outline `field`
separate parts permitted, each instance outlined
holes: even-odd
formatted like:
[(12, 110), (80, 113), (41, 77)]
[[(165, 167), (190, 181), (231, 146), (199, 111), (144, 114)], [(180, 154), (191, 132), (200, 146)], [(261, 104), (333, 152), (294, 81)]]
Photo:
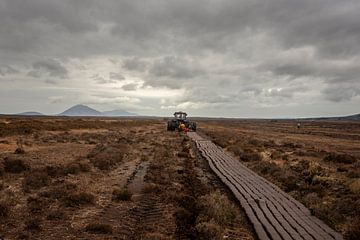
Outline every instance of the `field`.
[(199, 156), (194, 144), (182, 133), (165, 131), (166, 127), (163, 120), (74, 118), (26, 118), (4, 117), (0, 119), (0, 239), (224, 239), (256, 239), (252, 227), (242, 209), (230, 193), (210, 170), (205, 160)]
[[(0, 238), (9, 239), (219, 239), (256, 239), (253, 229), (240, 205), (228, 190), (211, 171), (206, 161), (200, 155), (195, 146), (184, 133), (167, 132), (165, 121), (160, 119), (52, 118), (26, 118), (4, 117), (0, 121)], [(198, 120), (199, 135), (214, 141), (251, 169), (274, 183), (307, 206), (313, 214), (344, 235), (346, 239), (358, 239), (360, 226), (360, 122), (303, 121), (298, 128), (296, 121), (234, 120)]]
[(220, 120), (218, 121), (199, 121), (200, 132), (211, 139), (219, 146), (224, 148), (254, 171), (277, 185), (308, 207), (314, 215), (326, 222), (331, 227), (344, 234), (346, 239), (360, 239), (360, 126), (360, 122), (322, 121), (302, 121), (298, 128), (296, 121), (274, 120), (270, 121), (260, 120)]

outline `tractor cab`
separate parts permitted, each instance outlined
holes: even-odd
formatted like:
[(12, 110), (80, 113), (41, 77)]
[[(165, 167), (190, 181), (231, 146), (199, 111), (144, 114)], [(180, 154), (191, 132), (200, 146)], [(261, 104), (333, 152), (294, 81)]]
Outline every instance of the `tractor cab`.
[(175, 112), (174, 115), (175, 119), (177, 119), (179, 121), (185, 121), (187, 116), (187, 113), (183, 112)]

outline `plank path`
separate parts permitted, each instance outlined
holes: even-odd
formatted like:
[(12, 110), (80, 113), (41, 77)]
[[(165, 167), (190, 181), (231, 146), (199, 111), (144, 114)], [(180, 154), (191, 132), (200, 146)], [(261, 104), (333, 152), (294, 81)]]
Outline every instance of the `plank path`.
[(195, 132), (189, 132), (188, 135), (195, 143), (202, 156), (207, 159), (210, 167), (221, 180), (232, 192), (238, 200), (245, 211), (254, 228), (257, 235), (260, 240), (289, 240), (293, 239), (298, 240), (329, 240), (333, 239), (338, 240), (343, 239), (342, 235), (332, 229), (323, 222), (311, 214), (309, 210), (302, 204), (270, 182), (249, 169), (238, 160), (232, 157), (221, 148), (210, 141), (203, 138)]

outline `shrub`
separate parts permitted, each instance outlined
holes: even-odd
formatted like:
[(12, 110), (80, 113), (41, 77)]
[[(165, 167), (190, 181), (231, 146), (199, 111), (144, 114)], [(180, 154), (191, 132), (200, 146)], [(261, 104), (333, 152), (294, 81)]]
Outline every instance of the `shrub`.
[(78, 161), (76, 162), (72, 162), (65, 166), (64, 171), (65, 174), (77, 174), (81, 172), (89, 172), (91, 168), (91, 167), (87, 162), (83, 161)]
[(85, 231), (88, 232), (98, 234), (111, 234), (113, 232), (112, 227), (111, 225), (98, 223), (91, 223), (86, 226)]
[(29, 197), (27, 200), (27, 206), (30, 212), (33, 213), (37, 213), (42, 212), (46, 207), (46, 205), (45, 200), (44, 202), (42, 198), (33, 197)]
[(183, 158), (189, 158), (190, 156), (191, 155), (187, 152), (182, 152), (184, 151), (178, 153), (178, 157)]
[(349, 187), (352, 192), (356, 194), (360, 194), (360, 179), (357, 179), (353, 181), (349, 186)]
[(159, 185), (152, 183), (146, 183), (143, 188), (142, 191), (144, 193), (152, 193), (159, 192), (161, 190)]
[(347, 240), (358, 240), (360, 237), (360, 219), (358, 218), (351, 221), (349, 221), (349, 223), (346, 227), (344, 237)]
[(25, 226), (26, 230), (37, 232), (35, 231), (41, 231), (41, 223), (40, 225), (41, 220), (36, 218), (35, 219), (31, 219), (25, 222)]
[(65, 215), (65, 213), (63, 211), (59, 210), (56, 210), (49, 212), (46, 218), (48, 220), (59, 220), (64, 219)]
[(25, 164), (23, 160), (19, 159), (12, 159), (7, 157), (7, 158), (4, 159), (4, 168), (5, 172), (16, 173), (20, 173), (24, 171), (28, 170), (31, 168), (26, 164)]
[(47, 173), (50, 177), (59, 177), (65, 175), (64, 169), (60, 166), (52, 165), (50, 166), (46, 166), (45, 169)]
[(15, 151), (13, 152), (16, 154), (25, 154), (25, 151), (23, 147), (17, 147)]
[(332, 162), (341, 163), (350, 164), (356, 162), (356, 158), (355, 157), (348, 154), (341, 154), (331, 153), (326, 156), (325, 156), (323, 160), (328, 162)]
[(196, 239), (203, 240), (218, 240), (223, 239), (222, 235), (222, 231), (221, 227), (213, 223), (209, 222), (203, 222), (196, 225), (197, 237)]
[(115, 201), (130, 201), (132, 197), (132, 193), (126, 188), (122, 189), (114, 189), (112, 195), (112, 200)]
[(71, 194), (72, 194), (76, 193), (77, 187), (75, 184), (70, 183), (67, 183), (52, 187), (51, 189), (47, 191), (41, 192), (39, 194), (41, 197), (50, 198), (63, 201), (64, 202), (65, 202), (67, 197)]
[(215, 223), (224, 226), (222, 225), (227, 225), (233, 223), (233, 222), (236, 217), (236, 213), (234, 205), (230, 202), (226, 196), (221, 194), (218, 190), (215, 192), (211, 193), (201, 197), (200, 200), (200, 205), (201, 213), (200, 213), (205, 219), (209, 220), (214, 219)]
[(24, 179), (23, 182), (23, 188), (25, 192), (27, 192), (34, 189), (39, 189), (43, 187), (48, 185), (50, 182), (50, 178), (47, 174), (47, 172), (43, 169), (38, 169), (27, 174)]
[(113, 166), (122, 161), (124, 154), (125, 153), (127, 149), (126, 145), (122, 144), (118, 144), (110, 146), (106, 146), (101, 144), (102, 145), (98, 145), (88, 154), (88, 158), (89, 158), (91, 163), (96, 167), (101, 170), (110, 170)]
[(79, 207), (85, 205), (94, 204), (95, 200), (95, 198), (92, 194), (83, 192), (81, 193), (76, 193), (70, 194), (64, 199), (65, 203), (65, 206), (70, 207)]
[(5, 173), (3, 164), (0, 162), (0, 177), (4, 175), (4, 173)]
[(254, 161), (261, 161), (262, 159), (261, 155), (259, 153), (255, 152), (242, 152), (240, 155), (240, 159), (245, 162)]
[(0, 218), (4, 218), (9, 216), (10, 208), (8, 203), (6, 202), (0, 202)]

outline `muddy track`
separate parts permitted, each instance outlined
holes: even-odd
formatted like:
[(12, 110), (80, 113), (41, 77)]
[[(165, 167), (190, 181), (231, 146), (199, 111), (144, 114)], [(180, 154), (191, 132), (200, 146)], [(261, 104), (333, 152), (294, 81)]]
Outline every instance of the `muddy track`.
[(202, 154), (208, 161), (211, 168), (222, 181), (228, 186), (239, 201), (246, 212), (255, 229), (260, 240), (271, 239), (342, 239), (341, 235), (330, 228), (321, 221), (310, 214), (310, 211), (290, 196), (268, 181), (254, 173), (239, 162), (227, 154), (220, 148), (211, 142), (204, 139), (194, 132), (187, 134), (195, 141), (198, 148)]

